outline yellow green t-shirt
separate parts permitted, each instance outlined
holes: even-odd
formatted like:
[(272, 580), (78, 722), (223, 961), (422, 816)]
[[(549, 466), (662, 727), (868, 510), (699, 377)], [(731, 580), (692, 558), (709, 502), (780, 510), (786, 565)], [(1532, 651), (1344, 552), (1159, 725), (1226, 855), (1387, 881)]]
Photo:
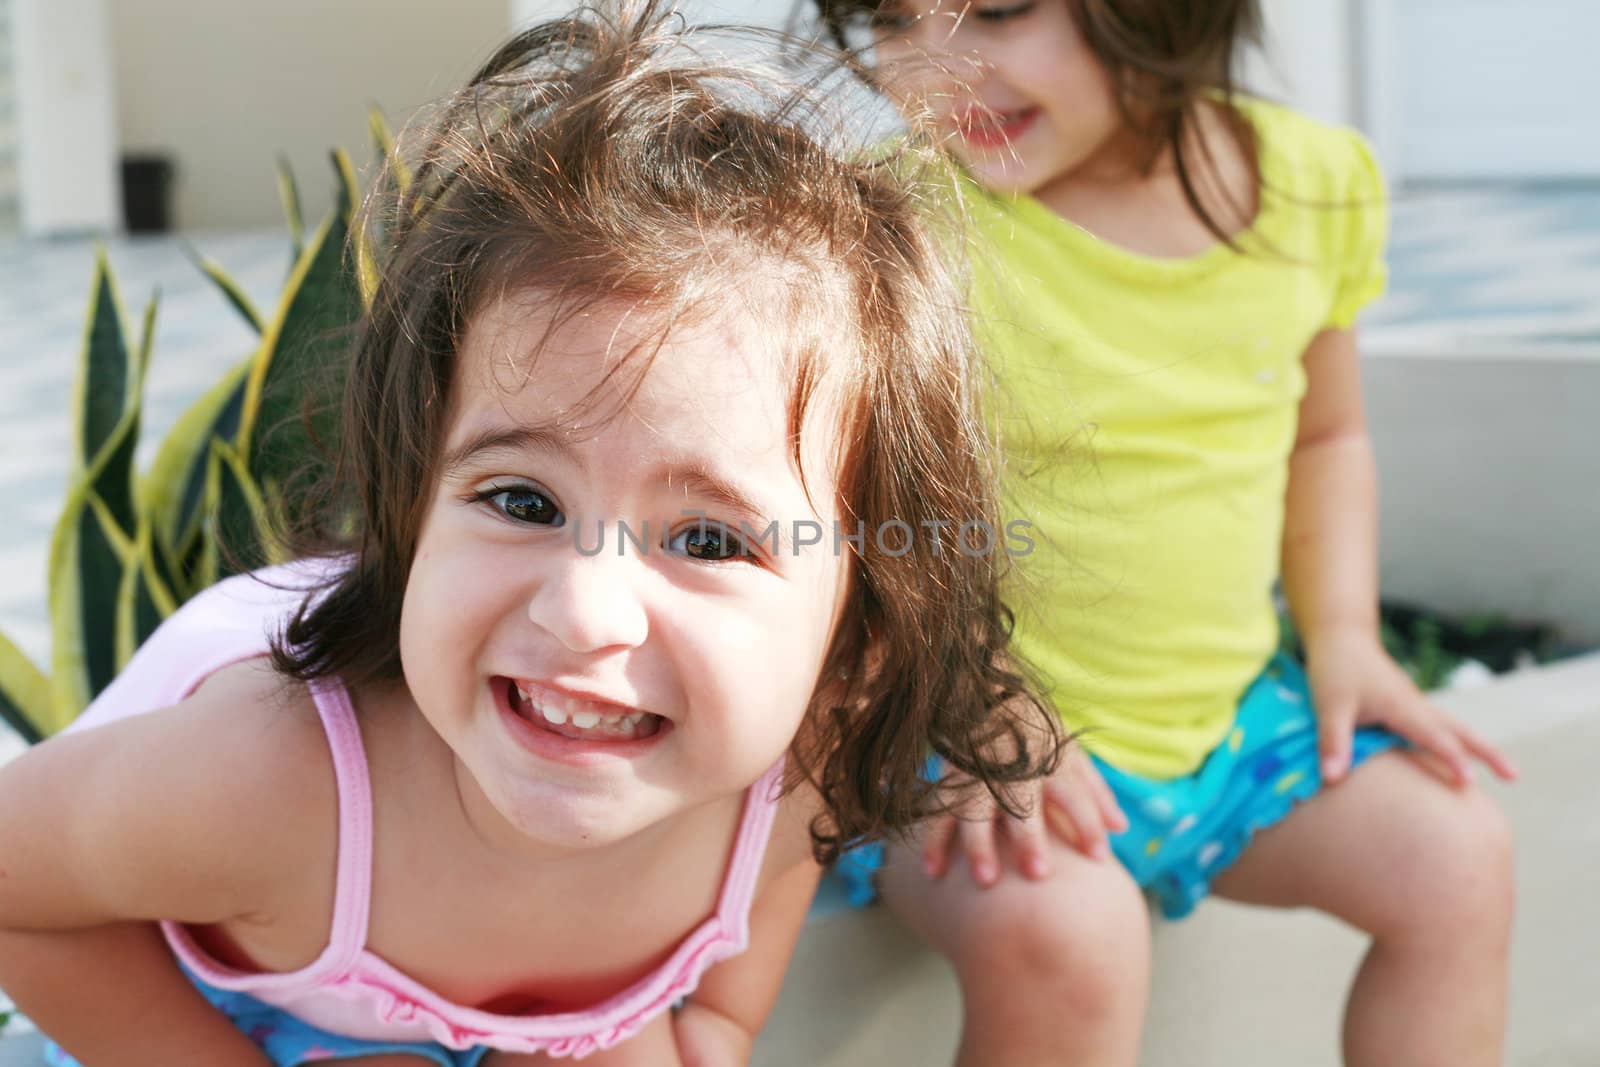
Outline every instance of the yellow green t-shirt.
[(1256, 221), (1239, 239), (1244, 255), (1221, 244), (1187, 260), (1146, 258), (1100, 241), (1030, 197), (973, 196), (969, 211), (978, 238), (977, 327), (997, 371), (1001, 425), (1008, 466), (1008, 519), (1026, 519), (1034, 548), (1015, 563), (1016, 651), (1046, 682), (1050, 701), (1088, 749), (1123, 770), (1161, 779), (1190, 773), (1223, 741), (1242, 692), (1270, 658), (1279, 638), (1271, 591), (1278, 575), (1289, 458), (1305, 383), (1301, 355), (1320, 330), (1350, 327), (1360, 309), (1383, 290), (1386, 211), (1381, 175), (1361, 137), (1260, 101), (1240, 105), (1257, 130), (1264, 186)]

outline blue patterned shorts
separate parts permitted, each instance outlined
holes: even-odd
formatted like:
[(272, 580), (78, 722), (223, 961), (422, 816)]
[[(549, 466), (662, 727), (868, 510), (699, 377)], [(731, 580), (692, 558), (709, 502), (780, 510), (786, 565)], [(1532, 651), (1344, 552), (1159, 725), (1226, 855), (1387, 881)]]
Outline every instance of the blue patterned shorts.
[[(197, 978), (185, 968), (184, 972), (205, 996), (265, 1052), (275, 1067), (297, 1067), (302, 1064), (342, 1060), (388, 1053), (408, 1053), (444, 1067), (474, 1067), (489, 1053), (487, 1047), (455, 1052), (433, 1043), (396, 1043), (349, 1038), (318, 1029), (281, 1010), (246, 994), (218, 989)], [(53, 1067), (79, 1067), (78, 1062), (51, 1041), (45, 1047), (45, 1062)]]
[[(1307, 680), (1300, 665), (1282, 654), (1275, 656), (1241, 698), (1232, 730), (1195, 773), (1162, 781), (1125, 773), (1095, 757), (1096, 765), (1131, 823), (1127, 831), (1109, 838), (1114, 853), (1138, 884), (1155, 896), (1163, 914), (1171, 920), (1187, 915), (1210, 891), (1212, 880), (1237, 859), (1255, 833), (1285, 819), (1295, 804), (1316, 794), (1322, 785), (1316, 724)], [(875, 899), (873, 877), (884, 861), (882, 845), (868, 845), (847, 852), (835, 867), (852, 905), (863, 906)], [(1399, 737), (1381, 727), (1356, 730), (1352, 750), (1351, 768), (1380, 752), (1405, 744)]]

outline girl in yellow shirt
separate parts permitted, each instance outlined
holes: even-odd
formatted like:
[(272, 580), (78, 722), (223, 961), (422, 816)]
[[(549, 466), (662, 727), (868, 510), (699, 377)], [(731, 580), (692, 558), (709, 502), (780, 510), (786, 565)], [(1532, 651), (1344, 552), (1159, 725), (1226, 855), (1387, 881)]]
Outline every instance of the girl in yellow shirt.
[[(1475, 761), (1509, 780), (1516, 772), (1496, 748), (1430, 703), (1383, 650), (1378, 637), (1374, 465), (1362, 411), (1355, 318), (1383, 286), (1384, 195), (1380, 175), (1360, 137), (1235, 93), (1232, 69), (1240, 44), (1260, 27), (1252, 0), (817, 0), (839, 44), (873, 47), (868, 77), (902, 106), (933, 113), (971, 183), (970, 214), (981, 242), (975, 302), (998, 375), (1014, 508), (1033, 525), (1034, 555), (1019, 562), (1017, 648), (1080, 743), (1015, 820), (990, 803), (926, 826), (916, 843), (891, 849), (875, 883), (891, 910), (956, 964), (966, 999), (960, 1065), (1134, 1064), (1148, 988), (1148, 889), (1171, 918), (1209, 893), (1271, 907), (1313, 906), (1371, 934), (1373, 944), (1350, 992), (1343, 1049), (1349, 1065), (1499, 1064), (1513, 893), (1510, 834), (1499, 808), (1471, 783)], [(1308, 652), (1305, 669), (1279, 656), (1272, 588), (1279, 577)]]

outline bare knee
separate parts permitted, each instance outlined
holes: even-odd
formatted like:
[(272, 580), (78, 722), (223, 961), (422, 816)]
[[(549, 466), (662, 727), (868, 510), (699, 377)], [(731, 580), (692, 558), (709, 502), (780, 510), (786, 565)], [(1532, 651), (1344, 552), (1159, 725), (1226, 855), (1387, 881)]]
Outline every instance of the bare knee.
[(1142, 893), (1118, 864), (1062, 855), (1057, 858), (1058, 875), (1044, 882), (1016, 882), (985, 891), (995, 896), (970, 919), (953, 960), (967, 989), (986, 987), (1041, 997), (1082, 1021), (1121, 1014), (1131, 998), (1142, 1004), (1147, 993), (1150, 950), (1149, 912)]
[(1508, 820), (1495, 801), (1479, 789), (1445, 792), (1407, 817), (1405, 830), (1390, 845), (1394, 859), (1373, 933), (1383, 938), (1415, 937), (1463, 939), (1503, 938), (1508, 930), (1515, 901), (1513, 833)]

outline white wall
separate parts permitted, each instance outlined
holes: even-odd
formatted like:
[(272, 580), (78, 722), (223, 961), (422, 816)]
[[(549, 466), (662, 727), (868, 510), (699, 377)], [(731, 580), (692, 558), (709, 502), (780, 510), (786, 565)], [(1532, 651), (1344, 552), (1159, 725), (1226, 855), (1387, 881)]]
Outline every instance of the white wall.
[[(315, 218), (329, 205), (332, 179), (326, 153), (335, 145), (346, 147), (359, 165), (369, 159), (366, 117), (369, 103), (377, 102), (394, 120), (461, 83), (509, 31), (505, 0), (456, 0), (448, 5), (414, 0), (283, 0), (248, 4), (231, 0), (115, 0), (110, 21), (114, 32), (118, 120), (126, 150), (170, 152), (178, 164), (175, 217), (179, 228), (270, 225), (281, 220), (275, 182), (275, 156), (285, 152), (297, 172), (308, 218)], [(90, 0), (37, 0), (82, 5)]]
[(1267, 39), (1265, 53), (1252, 56), (1245, 69), (1248, 86), (1326, 121), (1359, 125), (1360, 80), (1357, 62), (1356, 0), (1261, 0)]
[(17, 174), (21, 226), (24, 233), (104, 231), (117, 227), (121, 215), (116, 157), (116, 130), (111, 45), (105, 0), (13, 0), (14, 83), (19, 151)]
[[(761, 25), (778, 28), (785, 25), (789, 15), (802, 0), (679, 0), (680, 9), (692, 18)], [(512, 20), (518, 26), (564, 14), (577, 6), (575, 0), (509, 0), (509, 8)]]
[(1595, 41), (1600, 38), (1600, 6), (1592, 0), (1519, 0), (1513, 10), (1501, 0), (1366, 0), (1374, 93), (1381, 107), (1373, 115), (1378, 144), (1395, 177), (1415, 180), (1600, 179), (1600, 126), (1594, 118), (1594, 103), (1600, 96), (1600, 65), (1594, 62)]
[[(24, 227), (33, 232), (111, 228), (120, 217), (116, 168), (117, 151), (169, 152), (178, 164), (175, 221), (184, 228), (274, 224), (278, 218), (273, 162), (281, 150), (301, 176), (308, 215), (318, 214), (328, 203), (327, 149), (338, 143), (364, 159), (366, 105), (376, 100), (395, 118), (458, 83), (514, 23), (569, 10), (568, 0), (459, 0), (446, 10), (419, 0), (282, 1), (249, 7), (206, 0), (119, 0), (108, 10), (105, 0), (17, 0), (19, 132), (26, 146), (18, 169)], [(1350, 0), (1265, 0), (1274, 62), (1251, 65), (1257, 84), (1321, 117), (1348, 122), (1357, 115)], [(792, 0), (686, 0), (690, 15), (782, 25), (793, 9)]]
[(1518, 619), (1552, 622), (1571, 641), (1600, 644), (1600, 567), (1596, 567), (1596, 546), (1600, 544), (1600, 424), (1594, 413), (1600, 393), (1600, 352), (1545, 353), (1512, 350), (1453, 356), (1431, 353), (1370, 355), (1363, 365), (1364, 391), (1380, 473), (1381, 554), (1382, 588), (1388, 597), (1413, 600), (1450, 615), (1500, 611)]

